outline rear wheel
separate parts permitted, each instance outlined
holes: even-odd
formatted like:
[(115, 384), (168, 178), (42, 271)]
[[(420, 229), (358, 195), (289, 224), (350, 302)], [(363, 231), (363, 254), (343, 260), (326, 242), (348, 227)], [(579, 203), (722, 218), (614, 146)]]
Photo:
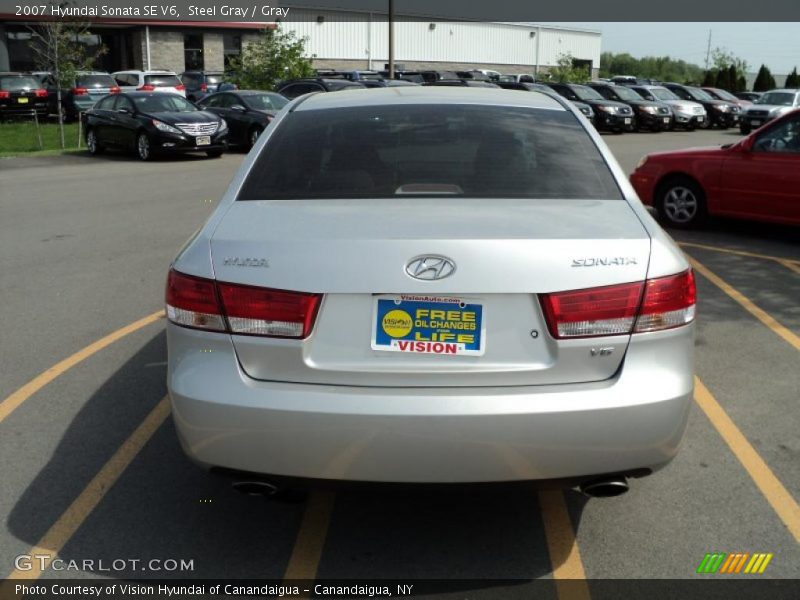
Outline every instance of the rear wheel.
[(138, 158), (143, 161), (148, 161), (152, 159), (152, 148), (150, 140), (146, 133), (140, 132), (137, 138), (136, 150)]
[(656, 196), (656, 207), (661, 218), (670, 227), (686, 229), (696, 227), (703, 223), (707, 216), (707, 211), (705, 193), (698, 183), (687, 177), (673, 177), (661, 184), (658, 189)]
[(92, 155), (98, 155), (103, 153), (105, 149), (99, 142), (95, 133), (94, 129), (89, 129), (86, 136), (86, 142), (88, 151)]

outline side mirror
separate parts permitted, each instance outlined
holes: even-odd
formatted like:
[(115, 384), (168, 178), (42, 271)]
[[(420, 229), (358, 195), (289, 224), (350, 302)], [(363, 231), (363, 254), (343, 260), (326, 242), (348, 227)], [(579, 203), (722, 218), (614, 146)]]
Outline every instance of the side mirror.
[(247, 111), (246, 107), (242, 106), (243, 105), (236, 104), (231, 107), (232, 110), (240, 112), (245, 112)]

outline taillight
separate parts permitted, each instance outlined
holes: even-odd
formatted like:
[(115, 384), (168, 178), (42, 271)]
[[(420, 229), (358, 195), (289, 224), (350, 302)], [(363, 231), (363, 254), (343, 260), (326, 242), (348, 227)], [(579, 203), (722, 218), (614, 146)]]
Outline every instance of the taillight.
[(0, 99), (6, 99), (10, 98), (10, 93), (11, 92), (7, 91), (0, 90)]
[(215, 284), (212, 280), (189, 276), (170, 269), (166, 289), (166, 304), (167, 318), (174, 323), (189, 327), (219, 331), (225, 331), (225, 325), (217, 295)]
[(150, 84), (145, 84), (137, 88), (137, 91), (155, 91), (156, 87), (154, 85)]
[(274, 290), (265, 288), (218, 282), (208, 279), (190, 276), (170, 269), (166, 290), (166, 307), (168, 319), (174, 323), (188, 327), (239, 334), (296, 338), (305, 338), (310, 334), (321, 298), (320, 294)]
[(557, 339), (629, 334), (667, 329), (687, 324), (694, 319), (696, 294), (693, 272), (689, 270), (678, 275), (625, 284), (540, 295), (549, 331)]
[(309, 336), (321, 297), (317, 294), (289, 292), (219, 282), (218, 286), (225, 313), (228, 319), (231, 333), (298, 338), (304, 338)]
[(677, 327), (691, 322), (695, 318), (696, 287), (692, 269), (678, 275), (648, 280), (646, 284), (642, 304), (634, 331), (639, 332), (653, 331)]
[(181, 84), (180, 84), (176, 86), (175, 87), (176, 90), (181, 91), (185, 90), (185, 85)]
[(200, 87), (200, 91), (205, 92), (206, 92), (208, 87), (206, 83), (201, 83)]
[(121, 91), (120, 87), (116, 86), (112, 86), (114, 87), (109, 88), (109, 93), (112, 94), (116, 94), (121, 92)]
[(48, 97), (48, 93), (46, 89), (36, 89), (35, 92), (35, 96), (39, 98), (44, 98)]
[(83, 87), (75, 87), (71, 90), (73, 94), (74, 95), (79, 96), (88, 94), (88, 89)]

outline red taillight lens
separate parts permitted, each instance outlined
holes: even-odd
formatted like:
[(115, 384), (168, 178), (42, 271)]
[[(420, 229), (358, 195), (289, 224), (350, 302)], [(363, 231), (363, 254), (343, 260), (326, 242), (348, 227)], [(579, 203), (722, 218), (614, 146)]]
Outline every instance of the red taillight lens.
[(625, 284), (541, 295), (542, 304), (551, 335), (556, 338), (567, 338), (626, 334), (630, 333), (636, 317), (641, 298), (643, 282)]
[(116, 86), (112, 86), (114, 87), (109, 88), (109, 93), (112, 94), (116, 94), (121, 92), (121, 91), (120, 87)]
[(218, 286), (224, 309), (232, 333), (241, 334), (304, 338), (310, 334), (321, 296), (316, 294), (289, 292), (219, 282)]
[(643, 332), (667, 329), (680, 326), (692, 321), (695, 317), (696, 289), (694, 276), (692, 269), (678, 275), (648, 280), (646, 284), (642, 304), (634, 331)]
[(281, 291), (265, 288), (218, 282), (213, 280), (189, 276), (170, 269), (166, 290), (167, 318), (174, 323), (189, 327), (240, 334), (297, 338), (305, 338), (310, 334), (321, 298), (319, 294)]
[(35, 91), (35, 96), (39, 98), (44, 98), (48, 97), (48, 93), (47, 90), (43, 89), (38, 89), (36, 90)]
[(6, 99), (10, 98), (10, 92), (8, 91), (4, 91), (0, 90), (0, 99)]
[(180, 84), (176, 86), (175, 85), (175, 89), (181, 91), (185, 90), (185, 85), (181, 84)]
[(202, 83), (200, 86), (200, 91), (205, 92), (207, 91), (207, 87), (208, 87), (206, 83)]
[(214, 281), (190, 276), (170, 270), (168, 277), (166, 289), (166, 309), (168, 319), (176, 324), (191, 327), (219, 331), (225, 331), (225, 325), (218, 299)]
[(679, 275), (626, 284), (540, 295), (541, 301), (549, 331), (557, 339), (629, 334), (667, 329), (687, 324), (694, 319), (696, 295), (693, 272), (689, 270)]
[(74, 95), (79, 96), (88, 94), (88, 90), (87, 88), (79, 87), (75, 87), (71, 90), (73, 94)]
[(155, 91), (156, 87), (153, 85), (149, 84), (145, 84), (136, 89), (138, 90), (136, 91)]

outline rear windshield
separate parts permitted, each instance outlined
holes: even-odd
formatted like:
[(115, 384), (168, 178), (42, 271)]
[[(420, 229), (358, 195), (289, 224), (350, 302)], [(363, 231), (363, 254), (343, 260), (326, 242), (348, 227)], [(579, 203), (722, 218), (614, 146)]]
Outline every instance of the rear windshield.
[(238, 200), (287, 199), (388, 198), (411, 195), (449, 195), (488, 198), (621, 199), (621, 193), (600, 152), (573, 113), (557, 110), (473, 105), (398, 105), (298, 111), (288, 114), (257, 159), (240, 191)]
[(182, 84), (180, 80), (176, 75), (163, 74), (165, 75), (144, 75), (144, 82), (146, 84), (153, 85), (159, 87), (175, 87)]
[(117, 85), (114, 79), (109, 75), (79, 75), (76, 82), (78, 87), (93, 88), (107, 88), (114, 87)]
[(41, 83), (33, 77), (21, 77), (13, 76), (11, 77), (0, 77), (0, 89), (8, 91), (16, 91), (26, 89), (37, 89), (41, 87)]

